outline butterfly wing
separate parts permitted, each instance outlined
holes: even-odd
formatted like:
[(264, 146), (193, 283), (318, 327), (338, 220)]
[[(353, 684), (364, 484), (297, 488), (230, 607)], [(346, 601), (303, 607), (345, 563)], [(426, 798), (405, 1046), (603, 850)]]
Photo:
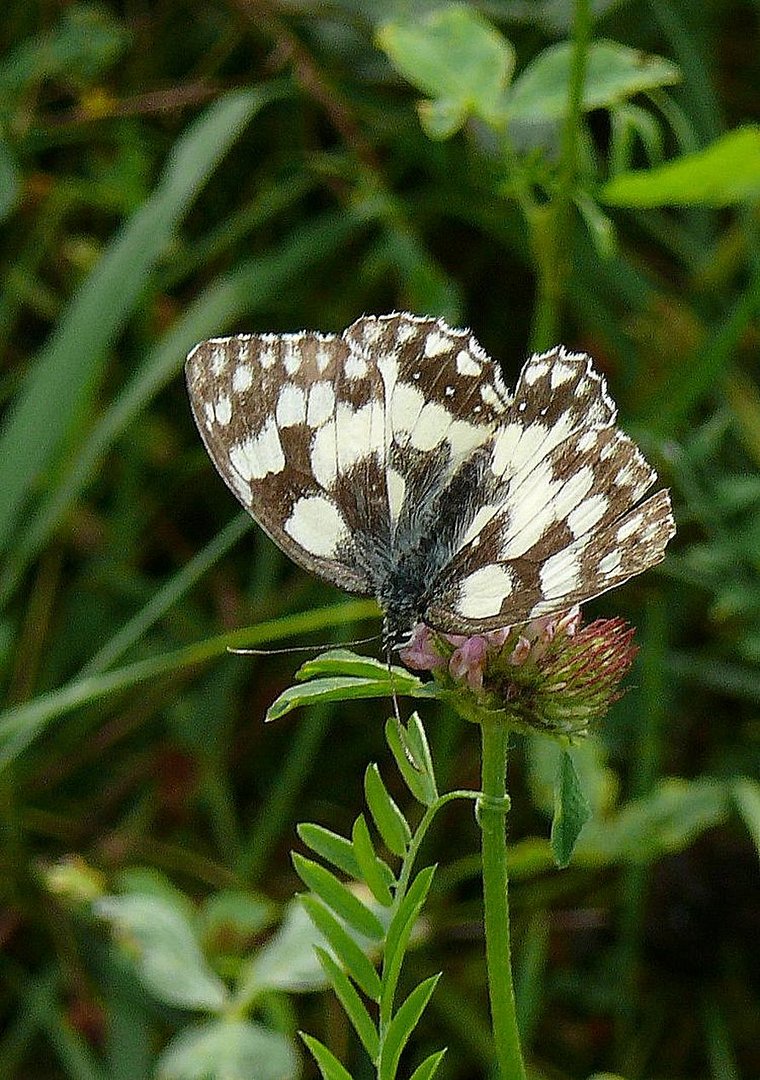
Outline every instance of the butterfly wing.
[(508, 416), (490, 444), (488, 469), (494, 483), (494, 495), (481, 509), (458, 550), (434, 584), (425, 618), (432, 626), (450, 632), (475, 633), (555, 612), (595, 597), (663, 559), (666, 544), (675, 531), (668, 493), (662, 490), (643, 503), (639, 501), (657, 477), (632, 441), (614, 426), (616, 412), (602, 377), (595, 373), (587, 357), (557, 349), (525, 363)]
[[(275, 542), (297, 563), (352, 593), (371, 593), (371, 583), (354, 558), (352, 502), (340, 496), (358, 463), (369, 458), (372, 447), (383, 448), (382, 389), (376, 369), (355, 370), (346, 340), (333, 334), (241, 335), (202, 342), (190, 352), (185, 371), (195, 420), (213, 462), (230, 489)], [(370, 479), (364, 466), (361, 478), (362, 491), (383, 478)]]

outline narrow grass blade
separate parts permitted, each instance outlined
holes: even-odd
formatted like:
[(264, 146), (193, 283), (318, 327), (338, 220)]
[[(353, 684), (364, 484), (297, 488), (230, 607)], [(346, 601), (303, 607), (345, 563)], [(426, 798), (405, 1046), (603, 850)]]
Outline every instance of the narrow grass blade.
[(174, 230), (221, 159), (255, 113), (273, 96), (267, 88), (236, 92), (216, 101), (189, 129), (174, 148), (158, 186), (151, 198), (131, 217), (80, 288), (53, 335), (31, 367), (15, 405), (0, 432), (0, 550), (6, 550), (20, 514), (42, 471), (53, 461), (72, 424), (100, 376), (108, 347), (129, 317), (147, 285), (151, 271), (169, 243)]
[(441, 1050), (433, 1053), (418, 1066), (410, 1078), (410, 1080), (433, 1080), (439, 1066), (446, 1052), (445, 1048)]

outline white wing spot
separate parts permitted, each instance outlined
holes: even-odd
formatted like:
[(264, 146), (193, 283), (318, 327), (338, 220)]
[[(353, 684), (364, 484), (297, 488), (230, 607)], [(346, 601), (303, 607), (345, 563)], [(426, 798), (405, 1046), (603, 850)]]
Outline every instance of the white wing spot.
[(581, 579), (580, 552), (574, 547), (564, 549), (553, 555), (546, 560), (540, 571), (540, 580), (542, 592), (544, 599), (553, 599), (562, 597), (570, 593), (579, 586)]
[(406, 488), (406, 484), (404, 478), (399, 472), (394, 469), (389, 469), (386, 474), (386, 478), (388, 494), (389, 508), (392, 520), (397, 521), (400, 515), (404, 499)]
[(617, 548), (603, 557), (599, 562), (599, 571), (606, 577), (611, 576), (617, 572), (621, 564), (621, 553)]
[(253, 376), (251, 368), (246, 364), (239, 364), (236, 368), (233, 375), (232, 385), (235, 392), (242, 393), (246, 391), (251, 387), (253, 380)]
[(285, 468), (285, 459), (274, 417), (270, 416), (258, 435), (252, 436), (230, 449), (230, 461), (233, 467), (244, 480), (254, 480), (263, 479), (266, 475), (280, 473)]
[(451, 342), (449, 338), (437, 330), (433, 330), (426, 337), (424, 347), (424, 352), (426, 356), (431, 357), (439, 355), (449, 350), (451, 346)]
[(632, 516), (619, 527), (616, 533), (617, 540), (622, 542), (635, 533), (641, 526), (643, 522), (643, 516), (640, 512)]
[(512, 592), (514, 586), (512, 573), (508, 567), (497, 564), (490, 564), (476, 570), (461, 582), (457, 610), (464, 618), (480, 619), (495, 616), (501, 612), (503, 603)]
[(567, 524), (574, 537), (580, 536), (591, 530), (603, 517), (608, 505), (608, 499), (604, 494), (597, 493), (578, 505), (569, 514), (567, 518)]
[(274, 349), (270, 344), (267, 347), (263, 348), (260, 353), (259, 358), (262, 368), (269, 369), (273, 367), (276, 361), (276, 353)]
[(229, 397), (224, 396), (217, 399), (215, 410), (216, 420), (220, 425), (225, 426), (229, 424), (232, 416), (232, 406)]
[(309, 394), (307, 417), (307, 422), (310, 427), (315, 428), (321, 427), (335, 412), (335, 394), (331, 382), (316, 382), (311, 388)]
[(290, 516), (285, 522), (283, 527), (285, 532), (306, 551), (315, 556), (325, 558), (334, 557), (341, 542), (347, 538), (347, 529), (344, 519), (335, 505), (324, 496), (307, 496), (299, 499), (294, 505)]
[(213, 405), (209, 401), (205, 401), (203, 408), (204, 408), (205, 424), (207, 430), (210, 430), (215, 419), (215, 413)]
[(311, 468), (316, 481), (324, 488), (328, 489), (332, 487), (337, 476), (336, 435), (335, 420), (331, 420), (316, 431), (311, 449)]
[(221, 374), (225, 367), (228, 359), (228, 355), (226, 349), (220, 344), (213, 347), (211, 353), (211, 369), (214, 376), (218, 378)]
[(344, 366), (344, 374), (349, 379), (357, 379), (365, 377), (367, 373), (367, 364), (365, 359), (360, 355), (353, 351), (349, 353)]
[(455, 388), (452, 386), (446, 386), (444, 393), (445, 393), (445, 396), (450, 398), (454, 396), (455, 392)]
[(482, 365), (476, 361), (467, 350), (460, 350), (456, 359), (456, 367), (459, 374), (465, 376), (479, 376), (482, 372)]
[(550, 368), (548, 363), (543, 361), (534, 361), (528, 363), (524, 369), (522, 377), (528, 385), (533, 385), (541, 378), (546, 375)]
[(553, 391), (560, 386), (572, 379), (575, 373), (574, 369), (568, 365), (563, 363), (558, 359), (553, 365), (551, 371), (550, 384)]
[(306, 417), (306, 396), (303, 388), (291, 383), (284, 383), (280, 390), (276, 408), (276, 418), (279, 428), (285, 428), (303, 423)]
[(302, 361), (302, 352), (300, 347), (300, 341), (286, 338), (283, 341), (283, 362), (286, 372), (290, 375), (294, 375), (299, 371)]

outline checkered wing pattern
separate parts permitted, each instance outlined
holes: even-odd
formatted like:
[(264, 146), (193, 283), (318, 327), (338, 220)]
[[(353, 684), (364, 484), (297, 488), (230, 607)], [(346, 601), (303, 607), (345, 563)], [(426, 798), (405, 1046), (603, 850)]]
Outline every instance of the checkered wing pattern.
[(467, 330), (451, 329), (440, 320), (398, 313), (360, 318), (339, 336), (313, 333), (241, 335), (202, 342), (188, 356), (187, 375), (193, 412), (209, 453), (227, 484), (263, 528), (297, 562), (350, 592), (376, 595), (395, 633), (422, 619), (438, 629), (471, 633), (559, 610), (604, 591), (659, 561), (674, 529), (666, 491), (639, 503), (656, 476), (633, 443), (615, 427), (615, 407), (588, 358), (558, 349), (527, 361), (512, 398), (497, 367)]

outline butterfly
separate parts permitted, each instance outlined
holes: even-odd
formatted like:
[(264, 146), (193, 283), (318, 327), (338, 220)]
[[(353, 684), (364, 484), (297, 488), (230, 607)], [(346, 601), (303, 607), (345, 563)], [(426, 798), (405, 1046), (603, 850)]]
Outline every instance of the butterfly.
[(597, 596), (661, 561), (675, 528), (668, 491), (662, 490), (641, 502), (657, 477), (633, 441), (615, 426), (616, 408), (588, 356), (558, 347), (528, 359), (511, 394), (498, 367), (467, 329), (453, 329), (440, 319), (395, 313), (360, 317), (341, 333), (242, 334), (203, 341), (188, 354), (186, 372), (192, 409), (203, 441), (222, 478), (259, 525), (296, 563), (350, 593), (374, 596), (383, 610), (385, 642), (398, 643), (420, 622), (445, 633), (475, 634), (558, 612)]

